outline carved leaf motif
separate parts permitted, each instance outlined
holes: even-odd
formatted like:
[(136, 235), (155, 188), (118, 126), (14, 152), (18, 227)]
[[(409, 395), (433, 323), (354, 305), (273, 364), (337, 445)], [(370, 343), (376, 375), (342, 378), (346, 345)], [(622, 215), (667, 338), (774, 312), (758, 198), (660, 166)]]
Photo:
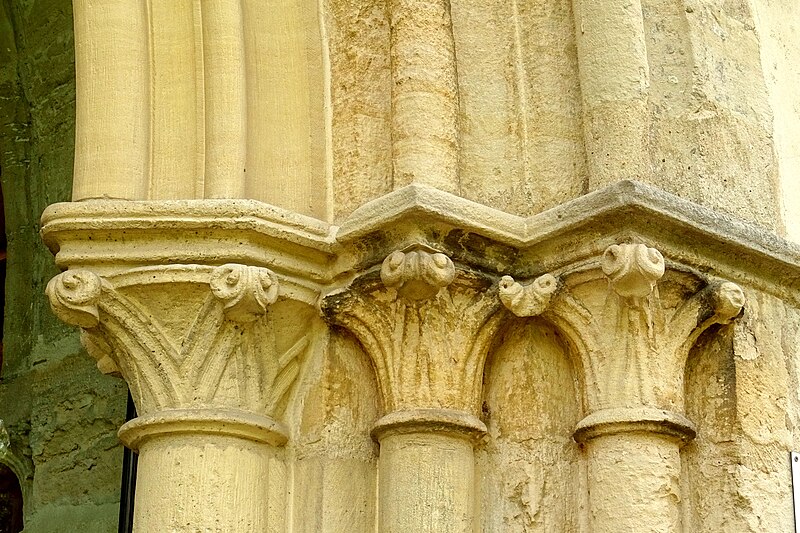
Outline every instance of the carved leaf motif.
[[(277, 300), (278, 280), (268, 269), (229, 264), (213, 269), (208, 278), (208, 292), (189, 327), (177, 344), (153, 315), (145, 307), (148, 302), (130, 298), (90, 271), (70, 271), (55, 277), (48, 286), (48, 292), (54, 311), (65, 321), (85, 328), (82, 336), (85, 346), (104, 371), (122, 373), (128, 381), (141, 414), (167, 408), (210, 406), (236, 407), (259, 412), (273, 408), (286, 396), (299, 371), (299, 359), (308, 344), (306, 335), (280, 357), (273, 353), (274, 344), (254, 337), (255, 324), (263, 331), (267, 307)], [(180, 295), (182, 285), (197, 287), (197, 279), (182, 282), (166, 277)]]
[(231, 320), (246, 322), (252, 321), (266, 312), (266, 308), (277, 300), (279, 286), (275, 274), (264, 268), (249, 267), (237, 264), (225, 264), (215, 269), (212, 273), (210, 281), (210, 287), (213, 294), (218, 298), (223, 301), (226, 314)]
[(727, 323), (738, 317), (744, 307), (746, 299), (743, 290), (737, 284), (730, 282), (723, 282), (713, 286), (715, 319), (717, 323)]
[[(681, 411), (683, 407), (683, 374), (689, 351), (703, 331), (712, 325), (730, 322), (741, 313), (745, 300), (741, 288), (731, 282), (716, 282), (689, 296), (679, 291), (680, 284), (670, 283), (656, 290), (657, 283), (665, 274), (665, 260), (658, 251), (641, 244), (621, 244), (608, 247), (598, 264), (601, 275), (583, 273), (573, 278), (565, 277), (563, 290), (550, 293), (551, 281), (543, 276), (526, 287), (505, 276), (500, 282), (499, 295), (505, 306), (519, 316), (541, 315), (562, 331), (580, 359), (587, 403), (591, 410), (619, 407), (644, 406)], [(683, 301), (676, 307), (666, 302)], [(605, 275), (613, 291), (602, 279)]]
[(651, 293), (657, 282), (664, 275), (665, 269), (664, 259), (659, 251), (641, 244), (622, 244), (609, 246), (604, 253), (601, 262), (601, 268), (618, 294), (624, 297), (635, 298), (642, 298), (647, 296)]
[(521, 285), (510, 276), (504, 276), (499, 282), (499, 295), (503, 305), (517, 316), (523, 317), (539, 315), (546, 309), (558, 288), (558, 280), (549, 273), (536, 278), (533, 282), (526, 286)]
[(301, 357), (307, 350), (309, 346), (309, 334), (305, 334), (277, 359), (277, 371), (272, 384), (269, 390), (269, 396), (267, 400), (267, 409), (271, 412), (275, 410), (278, 406), (286, 397), (290, 391), (299, 374), (300, 368)]
[(346, 292), (326, 298), (324, 307), (331, 319), (354, 333), (364, 346), (375, 366), (386, 412), (409, 409), (442, 408), (478, 413), (484, 361), (490, 340), (500, 324), (500, 304), (495, 294), (485, 294), (490, 282), (461, 272), (454, 281), (428, 299), (388, 298), (386, 287), (374, 280), (361, 280)]
[(90, 356), (96, 360), (98, 369), (104, 374), (117, 375), (121, 373), (119, 368), (113, 357), (113, 349), (103, 337), (95, 331), (89, 330), (83, 330), (81, 334), (81, 344)]

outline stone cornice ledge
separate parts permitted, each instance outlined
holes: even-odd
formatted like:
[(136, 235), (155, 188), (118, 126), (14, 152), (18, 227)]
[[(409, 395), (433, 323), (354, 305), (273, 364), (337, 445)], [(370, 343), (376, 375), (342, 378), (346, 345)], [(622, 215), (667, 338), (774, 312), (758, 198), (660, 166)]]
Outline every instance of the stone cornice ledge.
[[(424, 185), (410, 185), (368, 203), (354, 212), (339, 228), (335, 238), (342, 247), (362, 250), (363, 256), (350, 259), (363, 264), (376, 264), (390, 251), (404, 246), (415, 240), (441, 250), (456, 260), (498, 272), (524, 277), (530, 277), (567, 268), (600, 255), (611, 243), (628, 241), (657, 246), (669, 260), (745, 283), (800, 302), (800, 246), (759, 227), (639, 182), (624, 180), (527, 218), (506, 213)], [(381, 246), (351, 246), (366, 242), (380, 242)]]
[(43, 213), (41, 234), (45, 244), (56, 254), (56, 264), (62, 268), (87, 268), (102, 275), (115, 273), (128, 268), (169, 264), (210, 264), (239, 263), (269, 268), (281, 277), (287, 293), (301, 300), (316, 301), (319, 286), (328, 283), (332, 264), (335, 260), (335, 228), (324, 222), (253, 200), (197, 200), (151, 201), (91, 200), (50, 205)]
[(116, 201), (102, 200), (55, 204), (44, 210), (41, 234), (62, 268), (82, 267), (102, 271), (158, 264), (195, 263), (206, 264), (241, 263), (270, 268), (301, 292), (309, 288), (307, 299), (319, 287), (346, 283), (354, 273), (379, 264), (390, 252), (418, 242), (448, 254), (453, 260), (491, 272), (525, 278), (565, 269), (596, 257), (611, 243), (630, 241), (656, 246), (671, 261), (757, 287), (795, 301), (800, 300), (800, 247), (765, 230), (639, 182), (621, 181), (525, 219), (424, 185), (410, 185), (367, 203), (351, 214), (340, 227), (253, 200)]

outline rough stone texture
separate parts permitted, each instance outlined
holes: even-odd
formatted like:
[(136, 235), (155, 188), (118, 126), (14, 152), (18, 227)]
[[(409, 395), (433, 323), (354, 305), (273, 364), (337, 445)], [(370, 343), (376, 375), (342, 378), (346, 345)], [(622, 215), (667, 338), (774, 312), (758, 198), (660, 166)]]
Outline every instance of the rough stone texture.
[(545, 210), (584, 192), (587, 178), (584, 148), (580, 93), (575, 46), (575, 27), (571, 3), (558, 0), (536, 1), (503, 0), (484, 2), (458, 0), (451, 3), (459, 78), (461, 111), (461, 142), (460, 181), (462, 194), (466, 197), (512, 213), (528, 215)]
[[(123, 373), (143, 415), (121, 431), (129, 445), (142, 451), (139, 530), (417, 531), (778, 532), (792, 527), (787, 451), (800, 445), (800, 405), (798, 355), (800, 249), (775, 234), (797, 234), (794, 176), (797, 122), (794, 5), (787, 0), (559, 0), (419, 1), (294, 0), (278, 11), (274, 0), (241, 3), (178, 1), (172, 14), (136, 1), (76, 2), (81, 103), (90, 111), (79, 124), (79, 158), (104, 153), (112, 164), (81, 167), (73, 198), (127, 198), (53, 206), (45, 216), (44, 237), (65, 269), (47, 288), (55, 311), (83, 330), (102, 371)], [(35, 395), (35, 401), (3, 408), (36, 470), (31, 486), (34, 528), (111, 523), (115, 489), (113, 428), (120, 422), (122, 387), (95, 376), (70, 332), (54, 324), (32, 292), (9, 304), (20, 327), (34, 323), (33, 335), (8, 339), (18, 354), (0, 396)], [(65, 198), (69, 148), (55, 126), (67, 66), (40, 29), (59, 35), (45, 15), (56, 3), (5, 2), (15, 37), (2, 83), (10, 90), (2, 139), (27, 139), (2, 152), (19, 179), (4, 179), (19, 227), (33, 227), (43, 203)], [(29, 235), (19, 231), (9, 245), (26, 254), (36, 291), (51, 272)], [(148, 199), (195, 199), (191, 202), (136, 202)]]
[(795, 140), (800, 129), (800, 96), (795, 89), (800, 83), (800, 49), (794, 45), (800, 38), (800, 4), (791, 0), (767, 0), (752, 3), (753, 15), (755, 22), (755, 32), (759, 36), (761, 48), (761, 60), (766, 86), (769, 93), (769, 103), (773, 111), (773, 134), (782, 192), (784, 221), (789, 238), (800, 241), (800, 167), (797, 163), (800, 159), (800, 146)]
[(31, 468), (32, 479), (25, 480), (25, 530), (35, 533), (80, 530), (105, 533), (114, 529), (117, 519), (122, 452), (115, 433), (124, 416), (125, 384), (119, 380), (100, 376), (79, 345), (76, 333), (56, 320), (41, 292), (49, 278), (57, 271), (37, 234), (41, 211), (52, 202), (68, 199), (71, 192), (75, 101), (71, 2), (67, 0), (11, 0), (0, 3), (0, 177), (5, 198), (9, 266), (7, 270), (3, 367), (0, 376), (0, 416), (10, 428), (14, 457)]
[[(591, 2), (453, 1), (450, 8), (459, 85), (459, 183), (455, 188), (462, 196), (520, 215), (531, 215), (619, 179), (636, 179), (777, 232), (796, 224), (793, 163), (798, 157), (790, 139), (798, 127), (796, 95), (792, 92), (799, 76), (791, 43), (797, 41), (796, 4), (789, 1), (743, 2), (644, 0), (619, 25), (631, 34), (610, 39), (641, 40), (641, 48), (629, 64), (619, 56), (610, 56), (610, 68), (604, 68), (604, 59), (588, 53), (585, 57), (576, 52), (575, 25), (590, 51), (616, 30), (581, 22), (572, 7), (590, 6)], [(328, 4), (328, 33), (331, 45), (334, 120), (332, 126), (336, 220), (359, 205), (354, 200), (374, 198), (393, 181), (386, 161), (387, 125), (387, 15), (377, 8), (331, 0)], [(620, 151), (637, 143), (641, 161), (627, 166)], [(591, 167), (619, 170), (606, 176), (588, 179), (587, 156)], [(626, 146), (618, 133), (623, 126), (630, 136)], [(616, 132), (605, 144), (599, 131)], [(630, 82), (632, 97), (620, 87)]]
[(780, 215), (780, 189), (772, 126), (775, 110), (771, 109), (765, 78), (768, 69), (762, 64), (762, 50), (759, 33), (754, 24), (753, 2), (736, 1), (723, 4), (704, 0), (688, 3), (672, 0), (649, 0), (643, 2), (651, 81), (649, 112), (652, 118), (650, 133), (651, 182), (680, 196), (759, 224), (777, 232), (784, 228)]
[(384, 1), (334, 0), (326, 2), (331, 75), (332, 128), (338, 133), (332, 137), (332, 163), (334, 176), (346, 176), (350, 178), (334, 180), (332, 193), (335, 206), (335, 220), (340, 220), (367, 201), (378, 197), (392, 190), (391, 123), (391, 76), (389, 60), (389, 23)]
[(726, 531), (749, 532), (790, 530), (793, 526), (790, 479), (787, 475), (787, 450), (797, 449), (798, 408), (797, 341), (798, 309), (767, 295), (750, 292), (748, 298), (750, 303), (742, 320), (734, 325), (724, 326), (718, 334), (701, 338), (694, 350), (687, 365), (687, 413), (698, 425), (698, 438), (684, 448), (685, 527), (698, 532)]
[(574, 380), (574, 371), (569, 354), (558, 334), (553, 328), (537, 320), (513, 322), (506, 332), (498, 338), (496, 348), (492, 351), (484, 378), (484, 397), (482, 409), (491, 438), (478, 456), (481, 485), (483, 531), (532, 532), (579, 531), (585, 508), (585, 462), (572, 440), (572, 432), (582, 413)]
[[(304, 533), (352, 530), (368, 530), (375, 522), (376, 513), (375, 496), (376, 482), (377, 446), (369, 436), (369, 430), (380, 413), (377, 385), (371, 375), (372, 370), (367, 357), (356, 341), (345, 332), (333, 331), (325, 348), (318, 350), (309, 358), (308, 365), (294, 405), (297, 441), (294, 453), (297, 461), (295, 493), (296, 497), (293, 515), (294, 529)], [(368, 379), (360, 379), (366, 373)]]

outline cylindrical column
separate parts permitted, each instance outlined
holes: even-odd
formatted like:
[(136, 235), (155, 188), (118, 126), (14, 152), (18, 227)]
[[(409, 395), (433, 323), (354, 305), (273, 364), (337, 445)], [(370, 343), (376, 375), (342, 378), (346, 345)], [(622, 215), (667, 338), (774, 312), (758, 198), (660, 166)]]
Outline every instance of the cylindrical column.
[(120, 437), (125, 444), (139, 452), (134, 522), (134, 532), (141, 533), (161, 531), (184, 532), (206, 531), (259, 533), (283, 529), (284, 513), (271, 513), (267, 498), (278, 489), (281, 494), (285, 485), (284, 469), (280, 467), (280, 447), (287, 439), (281, 426), (267, 417), (229, 410), (189, 410), (175, 409), (135, 419), (120, 428)]
[(584, 126), (586, 150), (588, 159), (590, 188), (594, 189), (624, 179), (636, 179), (646, 174), (649, 168), (647, 145), (649, 122), (648, 103), (649, 81), (649, 68), (641, 4), (640, 0), (573, 0), (576, 25), (579, 76), (584, 107)]
[(458, 93), (454, 46), (449, 0), (392, 0), (390, 4), (391, 24), (391, 59), (393, 83), (392, 98), (392, 124), (394, 171), (394, 187), (398, 188), (414, 182), (427, 184), (454, 193), (458, 193)]
[(396, 412), (384, 417), (376, 424), (373, 434), (380, 444), (379, 475), (379, 532), (386, 533), (430, 532), (435, 533), (471, 533), (475, 527), (475, 484), (474, 441), (486, 432), (484, 424), (471, 415), (454, 411), (427, 410)]
[(205, 100), (205, 198), (243, 198), (245, 193), (247, 106), (245, 79), (244, 31), (242, 8), (239, 0), (202, 0), (203, 61)]
[(326, 85), (318, 2), (314, 0), (243, 0), (247, 107), (246, 197), (321, 219), (327, 219), (328, 193), (325, 179), (327, 164), (326, 158), (325, 95)]
[(645, 408), (641, 409), (612, 409), (595, 412), (580, 423), (574, 438), (585, 445), (588, 458), (588, 482), (591, 532), (596, 533), (616, 533), (624, 531), (634, 531), (638, 533), (681, 533), (680, 446), (695, 436), (691, 423), (683, 417), (674, 413)]
[(150, 150), (149, 94), (149, 63), (147, 3), (139, 0), (73, 0), (75, 35), (76, 87), (76, 138), (73, 189), (73, 200), (96, 198), (146, 199), (148, 193)]

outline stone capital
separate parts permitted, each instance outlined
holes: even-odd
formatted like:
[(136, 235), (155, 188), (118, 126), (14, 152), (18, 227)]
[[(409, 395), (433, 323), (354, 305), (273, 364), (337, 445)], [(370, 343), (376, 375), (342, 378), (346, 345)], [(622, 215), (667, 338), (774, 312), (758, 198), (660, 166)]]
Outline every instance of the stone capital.
[(52, 309), (59, 318), (82, 329), (82, 342), (103, 372), (120, 374), (127, 380), (140, 417), (122, 427), (121, 436), (132, 446), (154, 433), (221, 432), (276, 444), (285, 443), (286, 433), (278, 419), (281, 407), (299, 371), (298, 361), (308, 343), (305, 335), (283, 354), (276, 351), (267, 317), (268, 309), (277, 301), (280, 287), (276, 275), (268, 269), (237, 264), (226, 264), (217, 267), (197, 265), (171, 265), (133, 269), (106, 276), (84, 269), (69, 270), (53, 278), (46, 289)]
[(386, 416), (376, 427), (377, 433), (412, 423), (404, 413), (417, 413), (412, 419), (431, 427), (460, 427), (480, 433), (484, 425), (478, 421), (483, 369), (489, 344), (500, 323), (503, 312), (491, 279), (479, 273), (456, 267), (448, 256), (420, 246), (415, 246), (388, 255), (379, 273), (374, 270), (359, 277), (347, 288), (328, 295), (324, 300), (323, 309), (329, 321), (350, 330), (360, 341), (374, 363)]
[[(616, 244), (608, 247), (598, 260), (566, 269), (557, 277), (547, 274), (526, 285), (515, 282), (509, 277), (503, 277), (499, 287), (500, 301), (517, 316), (540, 315), (562, 331), (576, 356), (584, 393), (584, 402), (590, 414), (577, 431), (584, 437), (599, 434), (592, 417), (604, 412), (598, 425), (618, 431), (647, 423), (651, 425), (658, 424), (656, 413), (670, 413), (661, 421), (667, 426), (684, 428), (677, 432), (685, 436), (694, 436), (690, 423), (675, 423), (684, 409), (683, 384), (686, 361), (690, 350), (700, 335), (713, 325), (728, 323), (740, 314), (745, 303), (743, 291), (734, 283), (709, 279), (684, 269), (669, 269), (662, 255), (655, 249), (642, 244)], [(630, 417), (637, 413), (648, 414), (638, 421)]]

